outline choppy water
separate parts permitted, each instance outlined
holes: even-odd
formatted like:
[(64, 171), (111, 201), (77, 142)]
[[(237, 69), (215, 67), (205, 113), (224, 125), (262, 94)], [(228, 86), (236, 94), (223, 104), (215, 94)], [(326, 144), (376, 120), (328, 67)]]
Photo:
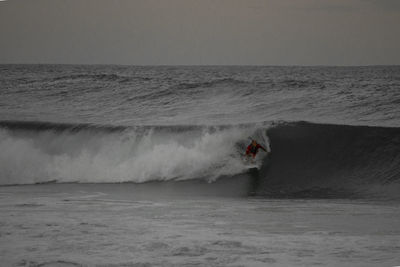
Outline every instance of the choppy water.
[[(184, 180), (198, 178), (213, 181), (221, 177), (256, 176), (261, 180), (256, 194), (274, 196), (299, 195), (332, 195), (366, 193), (378, 190), (387, 194), (388, 187), (396, 193), (400, 178), (400, 66), (344, 67), (157, 67), (43, 65), (0, 65), (0, 184), (19, 184), (49, 182), (143, 182), (153, 180)], [(250, 138), (256, 138), (273, 152), (267, 157), (261, 154), (257, 160), (261, 170), (255, 174), (249, 173), (241, 157)]]
[(352, 67), (148, 67), (48, 65), (1, 65), (0, 70), (0, 120), (16, 120), (125, 125), (217, 124), (215, 125), (261, 122), (273, 120), (295, 121), (302, 120), (325, 123), (390, 126), (400, 126), (400, 66)]

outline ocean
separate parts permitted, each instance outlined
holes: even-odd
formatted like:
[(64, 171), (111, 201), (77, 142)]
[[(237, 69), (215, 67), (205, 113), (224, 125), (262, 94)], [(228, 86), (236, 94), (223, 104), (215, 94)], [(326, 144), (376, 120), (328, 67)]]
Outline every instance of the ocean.
[[(400, 178), (400, 66), (337, 67), (263, 66), (134, 66), (94, 65), (0, 65), (0, 192), (2, 219), (0, 226), (3, 254), (7, 265), (30, 266), (342, 266), (392, 266), (399, 264), (400, 232), (399, 221)], [(267, 149), (269, 153), (259, 152), (256, 159), (257, 169), (249, 169), (243, 159), (244, 152), (251, 139), (255, 139)]]

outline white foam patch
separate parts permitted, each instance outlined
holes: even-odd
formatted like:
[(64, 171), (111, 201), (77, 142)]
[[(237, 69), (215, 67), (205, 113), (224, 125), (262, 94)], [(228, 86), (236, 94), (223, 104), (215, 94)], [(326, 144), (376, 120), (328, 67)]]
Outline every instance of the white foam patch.
[[(16, 133), (5, 130), (0, 130), (0, 184), (26, 184), (52, 181), (65, 182), (113, 183), (118, 182), (144, 182), (154, 180), (189, 179), (203, 177), (212, 180), (222, 175), (232, 175), (245, 171), (245, 167), (241, 158), (243, 151), (238, 147), (238, 143), (246, 144), (249, 136), (254, 135), (255, 129), (233, 127), (218, 130), (206, 128), (202, 129), (172, 132), (156, 130), (148, 130), (139, 134), (133, 130), (123, 132), (111, 133), (91, 131), (82, 131), (74, 132), (45, 131)], [(268, 147), (268, 140), (263, 136), (264, 141)]]

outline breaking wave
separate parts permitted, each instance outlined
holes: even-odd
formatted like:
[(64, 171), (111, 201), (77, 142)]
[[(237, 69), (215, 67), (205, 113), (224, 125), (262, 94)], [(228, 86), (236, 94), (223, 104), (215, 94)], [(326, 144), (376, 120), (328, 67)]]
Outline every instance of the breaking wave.
[[(107, 183), (190, 180), (195, 179), (204, 179), (211, 182), (223, 177), (224, 183), (223, 190), (236, 187), (239, 180), (252, 184), (250, 191), (257, 196), (276, 197), (346, 197), (379, 195), (389, 197), (399, 195), (400, 189), (400, 128), (338, 125), (319, 124), (304, 122), (281, 122), (228, 126), (139, 126), (133, 127), (78, 124), (58, 124), (42, 122), (24, 122), (2, 121), (0, 125), (0, 185), (44, 183), (48, 182)], [(261, 152), (258, 160), (259, 170), (248, 170), (242, 160), (242, 155), (250, 137), (260, 141), (272, 151), (268, 156)]]

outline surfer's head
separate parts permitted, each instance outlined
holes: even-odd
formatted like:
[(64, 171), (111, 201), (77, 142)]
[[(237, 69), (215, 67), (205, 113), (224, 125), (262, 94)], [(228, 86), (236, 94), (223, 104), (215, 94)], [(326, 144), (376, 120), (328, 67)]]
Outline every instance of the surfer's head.
[(252, 140), (252, 145), (255, 146), (257, 145), (257, 142), (254, 140)]

